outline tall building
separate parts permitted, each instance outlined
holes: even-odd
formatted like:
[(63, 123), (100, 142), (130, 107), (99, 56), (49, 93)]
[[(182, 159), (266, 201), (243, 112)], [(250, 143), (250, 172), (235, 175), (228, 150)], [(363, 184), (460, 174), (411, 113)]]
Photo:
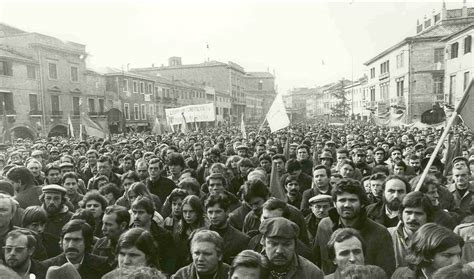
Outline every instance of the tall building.
[(245, 115), (248, 122), (257, 124), (261, 123), (264, 119), (276, 95), (275, 76), (268, 72), (247, 72), (245, 77), (246, 81), (245, 91), (247, 100), (246, 109)]
[(367, 83), (369, 97), (368, 108), (380, 112), (385, 112), (392, 107), (398, 107), (406, 110), (408, 122), (420, 120), (424, 111), (431, 110), (434, 104), (444, 103), (445, 97), (444, 90), (445, 66), (445, 52), (446, 42), (442, 39), (464, 29), (474, 23), (474, 8), (468, 8), (465, 3), (461, 9), (446, 9), (444, 2), (441, 12), (435, 13), (430, 17), (425, 17), (422, 21), (417, 23), (416, 30), (416, 35), (406, 38), (375, 56), (365, 63), (369, 75)]
[(307, 100), (313, 96), (317, 93), (317, 88), (310, 88), (302, 87), (300, 88), (295, 88), (291, 90), (285, 95), (282, 96), (284, 104), (291, 121), (301, 121), (306, 119), (307, 115), (306, 110), (307, 104)]

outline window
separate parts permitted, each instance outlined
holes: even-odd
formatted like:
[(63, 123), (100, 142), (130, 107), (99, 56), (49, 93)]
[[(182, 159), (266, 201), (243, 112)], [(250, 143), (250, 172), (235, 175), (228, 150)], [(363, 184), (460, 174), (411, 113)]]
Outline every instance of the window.
[(0, 61), (0, 75), (9, 76), (13, 76), (12, 69), (12, 63), (7, 61)]
[(139, 120), (139, 115), (140, 117), (139, 110), (139, 106), (138, 104), (134, 104), (134, 120)]
[(129, 105), (128, 103), (124, 103), (124, 115), (127, 120), (130, 120), (130, 110)]
[(371, 101), (375, 101), (375, 88), (374, 86), (370, 88), (370, 99)]
[(143, 94), (145, 93), (145, 87), (144, 82), (140, 82), (140, 93)]
[(403, 52), (401, 53), (398, 55), (397, 55), (396, 59), (397, 57), (397, 68), (399, 68), (403, 67), (404, 63), (404, 54)]
[(138, 82), (137, 81), (133, 81), (133, 93), (138, 93)]
[(258, 90), (263, 90), (263, 82), (261, 79), (258, 84)]
[(48, 65), (49, 79), (52, 79), (56, 80), (58, 78), (57, 73), (57, 65), (54, 63), (49, 62)]
[(456, 42), (456, 43), (451, 44), (451, 57), (450, 57), (451, 59), (459, 57), (458, 56), (458, 51), (459, 43)]
[(58, 113), (60, 110), (60, 105), (59, 96), (57, 95), (51, 95), (51, 105), (53, 114), (58, 114)]
[(105, 108), (105, 104), (104, 99), (99, 99), (99, 112), (100, 114), (104, 114)]
[[(14, 114), (15, 114), (13, 99), (13, 95), (12, 93), (8, 93), (4, 92), (6, 93), (0, 93), (0, 115), (3, 114), (3, 107), (4, 107), (7, 115)], [(2, 104), (4, 101), (4, 106)]]
[(146, 93), (151, 94), (153, 93), (152, 87), (153, 88), (152, 84), (148, 84), (148, 92)]
[(219, 115), (219, 108), (218, 107), (214, 108), (216, 109), (216, 115)]
[(37, 94), (29, 94), (30, 114), (32, 112), (37, 112), (39, 111), (38, 96)]
[(129, 83), (128, 79), (124, 79), (124, 85), (123, 83), (124, 88), (123, 91), (125, 92), (129, 92)]
[(80, 115), (80, 97), (73, 97), (73, 115)]
[(442, 76), (436, 76), (438, 77), (434, 77), (434, 94), (436, 95), (440, 95), (444, 94), (444, 88), (443, 90), (444, 82), (444, 77)]
[(27, 78), (30, 79), (36, 79), (36, 67), (33, 65), (28, 65), (26, 66), (27, 70)]
[(470, 73), (469, 71), (464, 73), (464, 77), (463, 90), (465, 90), (469, 84), (470, 80)]
[(148, 113), (150, 117), (150, 119), (153, 119), (154, 115), (154, 106), (153, 104), (149, 104), (149, 108)]
[(76, 82), (78, 81), (78, 67), (74, 66), (71, 66), (71, 81)]
[(389, 86), (388, 82), (385, 82), (380, 84), (380, 98), (381, 100), (385, 100), (389, 99)]
[(141, 104), (141, 118), (142, 120), (146, 120), (146, 106), (145, 104)]
[(375, 78), (375, 67), (372, 67), (370, 70), (370, 76), (371, 80), (373, 78)]
[(434, 50), (434, 63), (442, 62), (440, 63), (442, 63), (444, 59), (444, 49), (442, 48), (437, 48), (435, 49)]
[(468, 35), (470, 36), (467, 36), (464, 40), (464, 54), (469, 53), (471, 52), (472, 40), (472, 36)]
[(456, 83), (456, 75), (454, 75), (450, 76), (449, 94), (448, 99), (448, 104), (453, 104), (453, 97), (455, 93)]
[(386, 61), (381, 64), (380, 65), (380, 74), (384, 74), (389, 72), (389, 62), (388, 60)]
[(97, 111), (95, 109), (95, 100), (93, 99), (88, 99), (88, 104), (89, 112), (95, 113), (93, 112)]
[(397, 88), (397, 97), (403, 97), (404, 91), (403, 93), (404, 87), (404, 79), (402, 79), (404, 78), (400, 79), (396, 82)]

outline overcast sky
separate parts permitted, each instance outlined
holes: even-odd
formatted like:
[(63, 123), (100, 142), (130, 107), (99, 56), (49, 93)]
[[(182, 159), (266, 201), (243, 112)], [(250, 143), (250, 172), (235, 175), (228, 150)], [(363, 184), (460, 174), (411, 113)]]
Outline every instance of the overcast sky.
[[(246, 71), (275, 71), (279, 92), (283, 93), (294, 87), (311, 87), (335, 81), (343, 77), (356, 79), (366, 73), (363, 63), (385, 49), (407, 37), (415, 34), (417, 19), (422, 19), (424, 15), (431, 16), (434, 9), (440, 12), (443, 1), (380, 1), (373, 2), (347, 1), (311, 1), (307, 0), (209, 1), (200, 0), (186, 1), (124, 1), (101, 0), (89, 1), (46, 1), (0, 0), (0, 21), (27, 31), (41, 33), (84, 44), (89, 55), (87, 62), (90, 67), (136, 67), (166, 64), (169, 56), (181, 56), (184, 64), (204, 62), (208, 58), (224, 62), (233, 61), (244, 67)], [(462, 1), (446, 1), (448, 8), (462, 8)]]

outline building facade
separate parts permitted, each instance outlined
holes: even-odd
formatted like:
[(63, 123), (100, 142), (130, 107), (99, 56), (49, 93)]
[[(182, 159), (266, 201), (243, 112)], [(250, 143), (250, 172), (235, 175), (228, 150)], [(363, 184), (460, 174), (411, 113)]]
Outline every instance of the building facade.
[(246, 107), (245, 118), (251, 123), (259, 124), (263, 121), (276, 95), (275, 76), (270, 73), (266, 72), (247, 72), (245, 77), (246, 81), (245, 91), (246, 93)]

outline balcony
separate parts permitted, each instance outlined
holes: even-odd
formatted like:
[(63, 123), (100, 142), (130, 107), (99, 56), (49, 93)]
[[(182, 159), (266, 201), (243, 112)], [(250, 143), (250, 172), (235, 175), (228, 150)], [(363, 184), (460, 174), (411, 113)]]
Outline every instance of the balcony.
[(43, 111), (37, 110), (31, 110), (29, 113), (30, 116), (41, 116), (43, 115)]
[(379, 75), (379, 80), (382, 80), (390, 77), (390, 73), (388, 72), (386, 72)]
[(55, 118), (59, 118), (62, 117), (63, 113), (63, 111), (55, 110), (53, 110), (51, 114), (51, 117)]

